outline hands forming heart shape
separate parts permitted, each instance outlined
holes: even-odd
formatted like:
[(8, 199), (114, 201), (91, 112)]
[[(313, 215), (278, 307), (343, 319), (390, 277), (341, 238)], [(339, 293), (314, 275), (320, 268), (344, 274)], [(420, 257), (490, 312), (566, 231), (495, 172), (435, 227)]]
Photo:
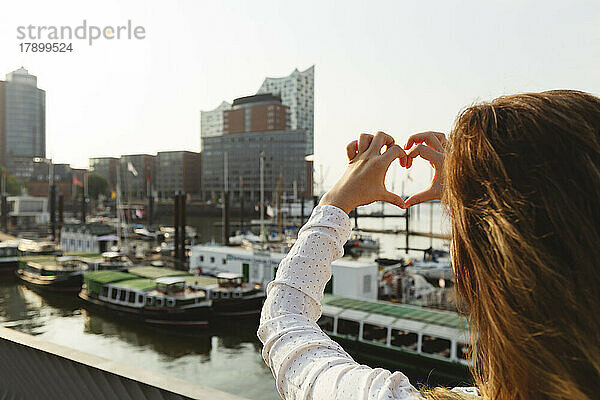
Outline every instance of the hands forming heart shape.
[[(436, 199), (440, 199), (442, 187), (440, 174), (442, 170), (445, 150), (447, 143), (446, 136), (442, 133), (428, 131), (412, 135), (403, 148), (394, 143), (394, 139), (389, 135), (379, 131), (376, 135), (361, 134), (358, 140), (351, 141), (346, 148), (349, 164), (344, 174), (331, 190), (322, 197), (320, 204), (337, 206), (348, 213), (358, 206), (369, 204), (376, 201), (384, 201), (405, 209), (416, 204)], [(435, 171), (432, 181), (428, 189), (411, 196), (405, 201), (398, 195), (388, 191), (385, 186), (385, 177), (390, 165), (395, 159), (399, 159), (400, 165), (408, 169), (412, 166), (413, 160), (419, 156), (430, 162)], [(385, 145), (386, 151), (381, 152)]]

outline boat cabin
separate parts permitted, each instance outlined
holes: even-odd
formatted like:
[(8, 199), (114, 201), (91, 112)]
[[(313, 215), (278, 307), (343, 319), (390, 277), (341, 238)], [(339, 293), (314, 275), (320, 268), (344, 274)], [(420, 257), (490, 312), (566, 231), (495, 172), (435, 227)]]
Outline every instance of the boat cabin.
[(225, 272), (221, 273), (217, 274), (217, 282), (220, 288), (221, 287), (227, 288), (232, 287), (242, 287), (243, 283), (244, 275), (240, 274)]
[(162, 277), (156, 279), (156, 290), (165, 294), (171, 295), (184, 292), (186, 288), (186, 281), (184, 277)]

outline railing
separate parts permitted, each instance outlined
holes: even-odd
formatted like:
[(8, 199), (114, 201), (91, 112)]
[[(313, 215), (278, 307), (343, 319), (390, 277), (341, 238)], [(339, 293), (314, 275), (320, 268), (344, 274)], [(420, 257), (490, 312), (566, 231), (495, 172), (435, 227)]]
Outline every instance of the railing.
[(0, 327), (0, 399), (117, 399), (121, 400), (134, 399), (159, 399), (178, 400), (182, 399), (243, 400), (240, 397), (136, 367), (129, 366), (94, 355), (44, 341), (30, 335)]

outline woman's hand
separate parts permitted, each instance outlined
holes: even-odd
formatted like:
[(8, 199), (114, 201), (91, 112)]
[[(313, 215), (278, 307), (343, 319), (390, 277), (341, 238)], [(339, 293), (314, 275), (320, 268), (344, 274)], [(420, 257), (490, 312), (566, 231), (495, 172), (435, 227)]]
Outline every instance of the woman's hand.
[[(385, 176), (389, 167), (394, 160), (399, 158), (402, 166), (406, 165), (407, 155), (401, 147), (394, 144), (394, 138), (382, 132), (378, 132), (375, 136), (368, 134), (361, 134), (359, 140), (352, 141), (347, 147), (347, 152), (349, 164), (342, 178), (321, 198), (320, 205), (333, 205), (343, 210), (348, 214), (356, 207), (378, 201), (384, 201), (404, 208), (405, 204), (401, 197), (388, 191), (385, 187)], [(381, 155), (382, 146), (386, 146), (386, 151)]]
[(407, 152), (407, 161), (405, 166), (408, 170), (412, 165), (413, 159), (419, 156), (429, 161), (435, 171), (430, 187), (426, 190), (413, 195), (406, 200), (405, 204), (406, 208), (423, 202), (442, 198), (441, 197), (442, 188), (443, 184), (441, 175), (447, 142), (445, 135), (442, 133), (428, 131), (410, 136), (404, 148)]

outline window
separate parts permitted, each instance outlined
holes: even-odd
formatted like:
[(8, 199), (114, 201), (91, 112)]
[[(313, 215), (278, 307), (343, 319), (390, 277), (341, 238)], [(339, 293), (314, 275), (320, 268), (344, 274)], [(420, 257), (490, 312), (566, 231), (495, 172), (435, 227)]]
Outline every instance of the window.
[(205, 256), (201, 255), (199, 257), (200, 262), (203, 262), (204, 261), (204, 257)]
[(225, 265), (227, 262), (226, 258), (223, 258), (222, 260), (222, 264)]
[(213, 291), (212, 294), (212, 298), (218, 298), (219, 292), (215, 291)]
[(363, 293), (370, 293), (371, 291), (371, 275), (364, 275), (363, 278)]
[(150, 296), (147, 296), (146, 299), (146, 304), (148, 305), (152, 305), (154, 302), (154, 298)]
[(415, 351), (417, 351), (417, 346), (418, 336), (416, 333), (403, 330), (392, 329), (391, 336), (391, 345), (394, 346), (403, 348)]
[(137, 302), (139, 303), (143, 303), (144, 301), (144, 296), (142, 294), (138, 294), (138, 298)]
[(333, 332), (333, 327), (334, 321), (333, 317), (322, 315), (317, 322), (320, 327), (323, 331), (329, 332)]
[(229, 293), (228, 291), (224, 291), (223, 293), (222, 291), (222, 298), (229, 298)]
[(472, 347), (468, 344), (458, 342), (457, 345), (457, 358), (464, 360), (470, 360), (471, 348)]
[(121, 301), (125, 301), (126, 299), (126, 291), (124, 290), (120, 290), (119, 299)]
[(377, 342), (377, 343), (386, 344), (387, 340), (387, 331), (388, 331), (387, 327), (372, 324), (364, 323), (363, 326), (363, 339), (366, 340)]
[(118, 290), (115, 288), (111, 288), (111, 299), (116, 300), (117, 298), (117, 294)]
[(357, 338), (359, 330), (359, 322), (339, 318), (338, 320), (337, 333), (342, 335), (346, 335), (352, 338)]
[(210, 262), (213, 263), (215, 262), (215, 258), (214, 257), (210, 257)]
[(164, 303), (164, 299), (162, 298), (157, 298), (156, 301), (156, 305), (159, 306), (163, 306)]
[(424, 335), (422, 343), (422, 353), (432, 354), (443, 357), (450, 358), (450, 347), (451, 343), (450, 340), (437, 338), (438, 337)]
[(103, 286), (102, 289), (102, 294), (100, 294), (104, 297), (108, 297), (108, 288), (107, 286)]
[(131, 303), (135, 303), (135, 299), (136, 295), (135, 292), (129, 292), (128, 295), (128, 302)]

